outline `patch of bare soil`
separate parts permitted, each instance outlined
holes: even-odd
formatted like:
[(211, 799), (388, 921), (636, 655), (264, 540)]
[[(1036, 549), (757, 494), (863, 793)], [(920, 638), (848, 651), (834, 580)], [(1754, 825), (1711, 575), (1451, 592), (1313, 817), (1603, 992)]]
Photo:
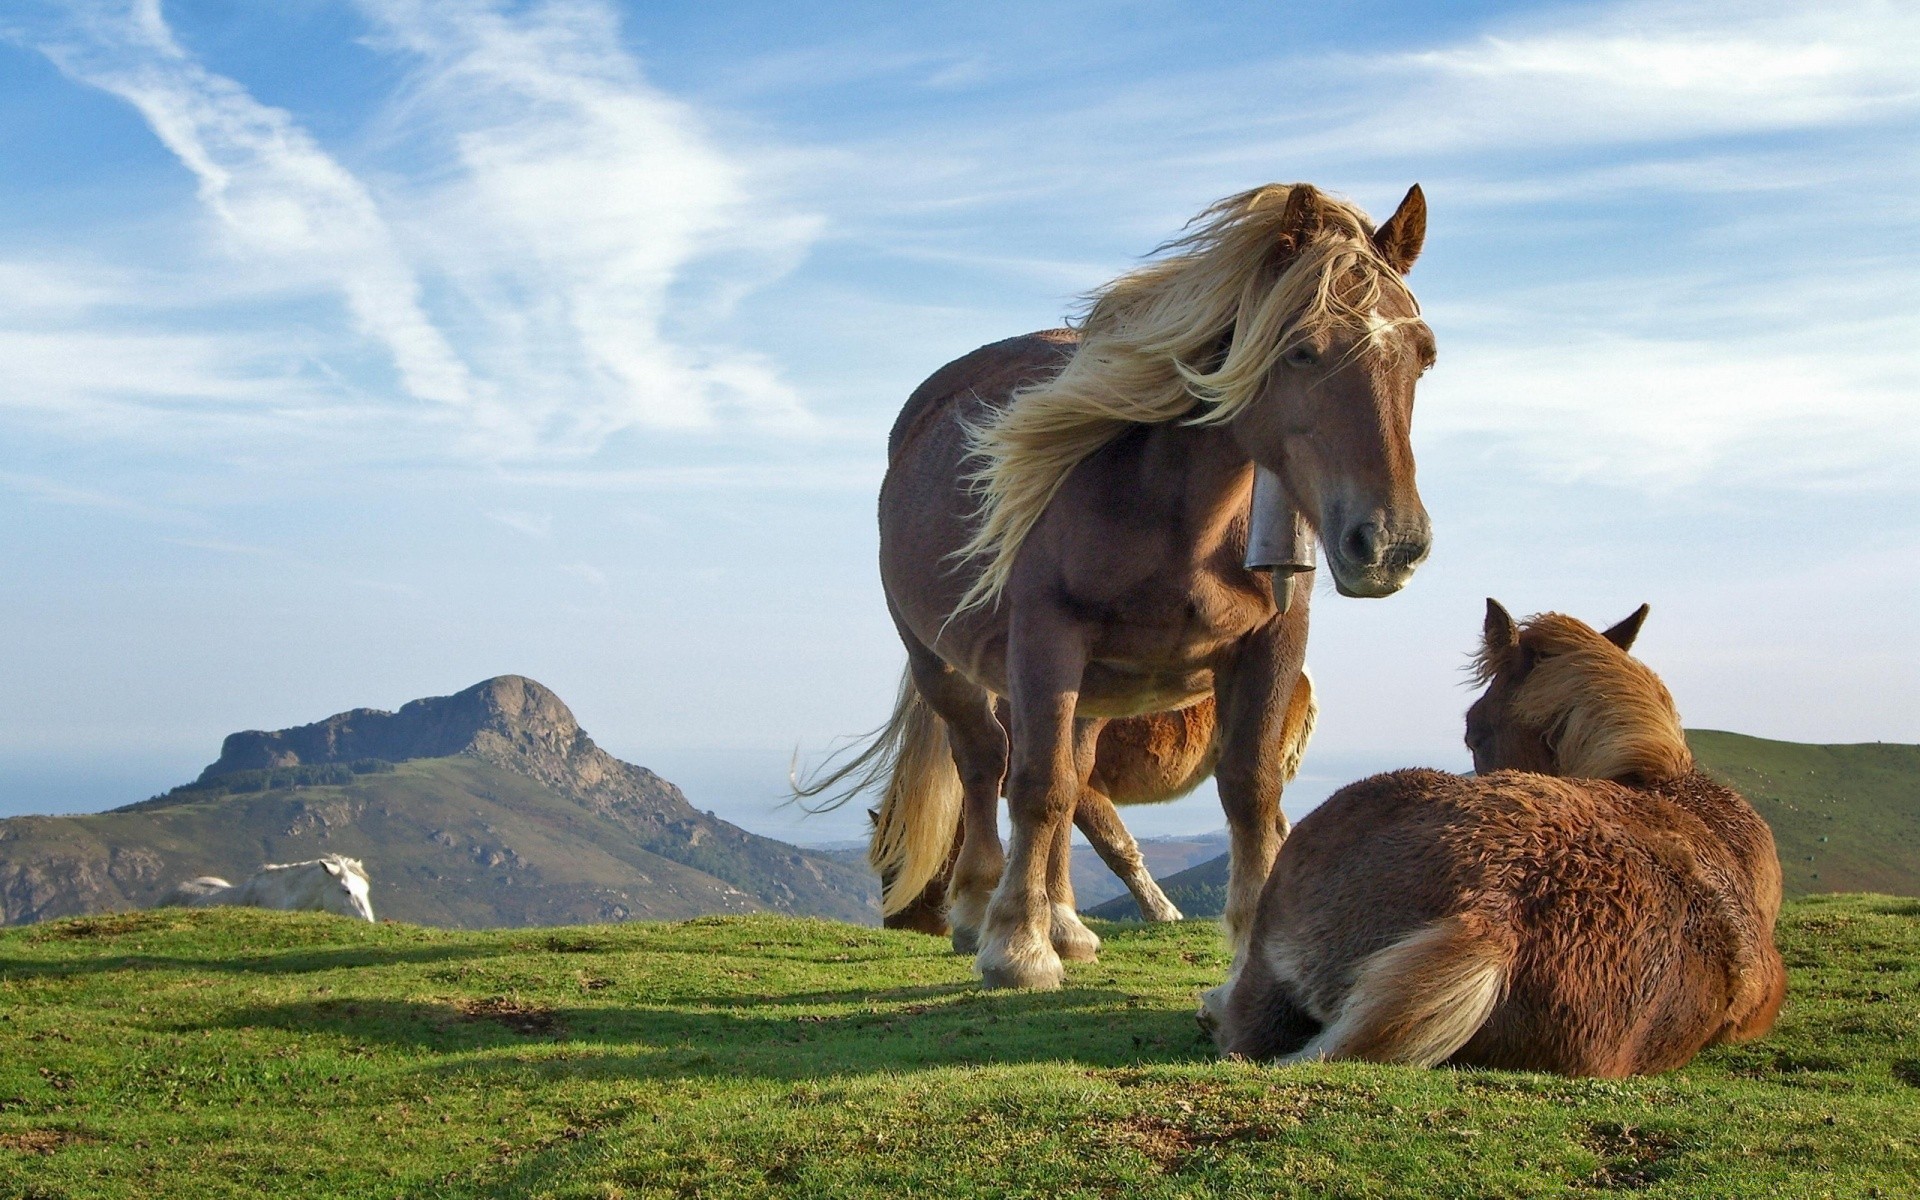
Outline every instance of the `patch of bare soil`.
[(458, 1002), (458, 1019), (464, 1022), (490, 1021), (501, 1025), (516, 1033), (528, 1036), (553, 1036), (565, 1030), (556, 1011), (546, 1007), (530, 1004), (508, 997), (501, 996)]
[(93, 1140), (86, 1135), (72, 1131), (48, 1129), (36, 1129), (9, 1133), (0, 1133), (0, 1148), (26, 1154), (51, 1155), (66, 1145)]
[(171, 927), (174, 922), (167, 916), (152, 912), (137, 911), (92, 917), (84, 917), (50, 923), (32, 939), (37, 942), (55, 940), (85, 940), (113, 937)]
[(1678, 1149), (1678, 1144), (1670, 1135), (1616, 1122), (1591, 1124), (1578, 1139), (1584, 1146), (1603, 1159), (1603, 1165), (1586, 1178), (1572, 1182), (1576, 1189), (1604, 1191), (1633, 1191), (1651, 1187), (1666, 1173), (1662, 1163)]
[(1208, 1148), (1230, 1142), (1261, 1136), (1260, 1124), (1213, 1112), (1199, 1111), (1190, 1101), (1178, 1100), (1171, 1105), (1174, 1111), (1165, 1116), (1151, 1113), (1138, 1113), (1106, 1124), (1103, 1128), (1104, 1140), (1116, 1145), (1131, 1148), (1150, 1160), (1162, 1173), (1176, 1173), (1185, 1168), (1189, 1159)]

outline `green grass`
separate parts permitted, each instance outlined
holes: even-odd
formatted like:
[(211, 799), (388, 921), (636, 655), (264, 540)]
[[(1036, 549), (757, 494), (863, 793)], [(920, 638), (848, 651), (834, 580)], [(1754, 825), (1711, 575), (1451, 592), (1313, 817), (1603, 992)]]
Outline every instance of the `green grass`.
[(460, 932), (261, 911), (157, 912), (74, 920), (0, 933), (0, 1195), (20, 1197), (886, 1195), (1520, 1197), (1626, 1190), (1651, 1196), (1914, 1196), (1920, 1188), (1920, 901), (1848, 895), (1794, 902), (1781, 924), (1793, 989), (1778, 1032), (1751, 1046), (1717, 1049), (1671, 1076), (1622, 1082), (1349, 1065), (1284, 1070), (1215, 1061), (1191, 1019), (1195, 991), (1218, 980), (1224, 964), (1213, 926), (1106, 925), (1103, 961), (1074, 967), (1058, 993), (983, 992), (937, 940), (816, 920), (755, 916), (535, 930)]

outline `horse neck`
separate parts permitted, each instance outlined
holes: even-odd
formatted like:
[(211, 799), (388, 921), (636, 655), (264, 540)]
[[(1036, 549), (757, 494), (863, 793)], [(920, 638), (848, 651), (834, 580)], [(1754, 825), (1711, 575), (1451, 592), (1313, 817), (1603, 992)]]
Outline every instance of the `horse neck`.
[(1166, 488), (1170, 479), (1180, 507), (1183, 540), (1203, 555), (1219, 544), (1235, 521), (1247, 514), (1255, 469), (1251, 460), (1225, 428), (1216, 425), (1200, 426), (1172, 422), (1145, 427), (1135, 467), (1144, 481), (1135, 495), (1150, 495)]

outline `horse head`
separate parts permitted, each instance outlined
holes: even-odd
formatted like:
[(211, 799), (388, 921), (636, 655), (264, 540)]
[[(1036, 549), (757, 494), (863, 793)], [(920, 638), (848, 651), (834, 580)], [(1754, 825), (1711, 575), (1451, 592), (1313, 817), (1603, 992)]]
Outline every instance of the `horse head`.
[(1358, 210), (1301, 183), (1288, 187), (1283, 209), (1266, 220), (1268, 288), (1243, 292), (1229, 345), (1210, 386), (1235, 387), (1236, 381), (1255, 380), (1245, 403), (1222, 406), (1225, 423), (1243, 452), (1285, 481), (1288, 502), (1316, 526), (1336, 588), (1346, 596), (1383, 597), (1402, 588), (1431, 548), (1430, 521), (1417, 492), (1410, 430), (1416, 381), (1435, 360), (1434, 337), (1401, 279), (1421, 252), (1427, 207), (1417, 184), (1386, 223), (1370, 230)]
[(318, 861), (325, 873), (320, 890), (321, 906), (325, 911), (372, 922), (376, 920), (370, 903), (369, 892), (369, 880), (363, 865), (359, 860), (329, 854)]
[(1499, 602), (1488, 599), (1481, 647), (1474, 660), (1474, 675), (1487, 688), (1466, 713), (1466, 741), (1480, 775), (1504, 769), (1574, 777), (1650, 783), (1687, 772), (1693, 764), (1672, 698), (1658, 676), (1628, 654), (1649, 611), (1646, 605), (1602, 633), (1565, 614), (1547, 613), (1517, 623)]

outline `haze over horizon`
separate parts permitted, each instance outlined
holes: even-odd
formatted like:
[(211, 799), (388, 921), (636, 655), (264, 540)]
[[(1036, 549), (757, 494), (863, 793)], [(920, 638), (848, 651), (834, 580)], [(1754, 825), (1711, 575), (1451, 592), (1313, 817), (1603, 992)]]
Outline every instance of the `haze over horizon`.
[[(1366, 771), (1415, 763), (1463, 769), (1461, 670), (1486, 598), (1606, 622), (1653, 604), (1638, 653), (1667, 680), (1689, 725), (1798, 741), (1920, 741), (1920, 420), (1920, 150), (1920, 13), (1898, 4), (1364, 4), (1286, 12), (1255, 4), (710, 6), (579, 0), (292, 0), (278, 4), (32, 1), (0, 21), (0, 537), (0, 814), (122, 805), (193, 777), (235, 729), (286, 727), (523, 673), (555, 689), (604, 749), (682, 784), (695, 804), (761, 832), (815, 842), (858, 835), (861, 806), (803, 827), (771, 808), (793, 748), (810, 758), (885, 717), (902, 659), (874, 570), (873, 502), (891, 418), (919, 380), (973, 346), (1055, 323), (1215, 198), (1266, 181), (1310, 180), (1383, 216), (1416, 180), (1433, 206), (1427, 250), (1410, 278), (1441, 345), (1413, 422), (1435, 553), (1403, 595), (1378, 603), (1316, 595), (1311, 652), (1324, 714), (1290, 811)], [(1220, 810), (1204, 796), (1127, 817), (1140, 834), (1217, 828)]]

